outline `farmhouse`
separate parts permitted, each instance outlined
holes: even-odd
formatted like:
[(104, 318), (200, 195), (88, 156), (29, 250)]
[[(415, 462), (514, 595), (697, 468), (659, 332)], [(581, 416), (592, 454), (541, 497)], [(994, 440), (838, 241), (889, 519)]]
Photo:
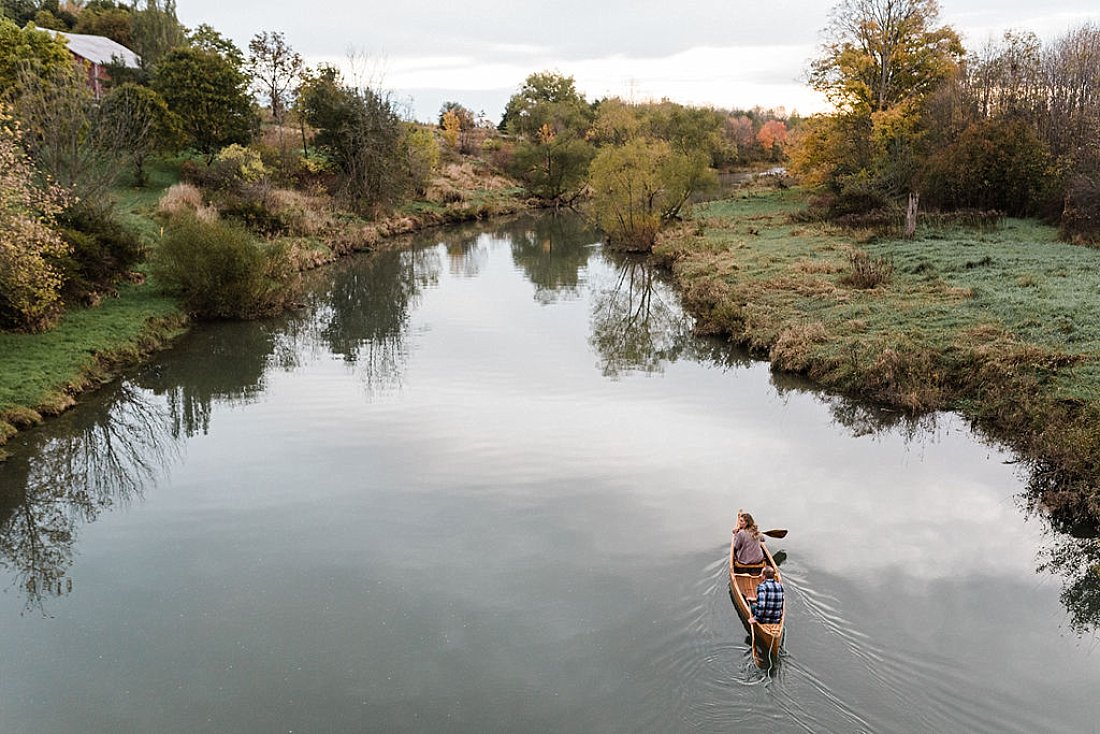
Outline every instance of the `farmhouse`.
[(127, 68), (139, 68), (140, 57), (131, 50), (111, 39), (102, 36), (53, 31), (66, 42), (79, 68), (85, 71), (88, 85), (98, 99), (102, 96), (105, 84), (111, 80), (106, 66), (112, 63), (120, 63)]

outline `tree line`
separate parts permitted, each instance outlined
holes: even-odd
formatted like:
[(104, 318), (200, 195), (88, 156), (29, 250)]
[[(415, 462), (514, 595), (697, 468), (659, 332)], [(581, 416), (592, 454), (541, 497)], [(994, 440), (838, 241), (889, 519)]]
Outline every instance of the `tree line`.
[(949, 211), (976, 210), (1017, 216), (1034, 215), (1059, 224), (1066, 239), (1093, 240), (1100, 238), (1100, 80), (1100, 27), (1088, 23), (1046, 43), (1027, 31), (1011, 31), (968, 53), (954, 28), (940, 23), (936, 0), (845, 0), (834, 8), (820, 55), (812, 61), (809, 82), (833, 104), (837, 112), (808, 119), (790, 152), (792, 168), (826, 193), (817, 201), (821, 216), (867, 221), (897, 216), (902, 202), (912, 194), (924, 207)]
[[(13, 163), (4, 172), (0, 261), (0, 328), (33, 331), (50, 328), (60, 317), (66, 304), (95, 303), (149, 254), (160, 284), (185, 298), (185, 306), (195, 314), (216, 317), (260, 314), (277, 307), (287, 279), (286, 253), (265, 239), (278, 234), (317, 235), (319, 219), (331, 224), (328, 200), (304, 192), (322, 192), (355, 214), (371, 214), (424, 187), (440, 156), (434, 137), (403, 119), (395, 102), (383, 91), (350, 84), (335, 67), (307, 68), (281, 32), (259, 32), (244, 51), (208, 24), (188, 30), (177, 19), (174, 0), (140, 0), (132, 5), (105, 0), (60, 5), (54, 0), (1, 0), (0, 15), (0, 156)], [(188, 188), (174, 193), (161, 209), (166, 225), (162, 244), (200, 241), (223, 251), (207, 253), (205, 266), (169, 259), (190, 251), (186, 245), (153, 248), (119, 218), (113, 195), (121, 185), (145, 186), (149, 158), (186, 153), (181, 173)], [(95, 97), (62, 40), (43, 28), (107, 36), (140, 54), (140, 67), (130, 68), (117, 59), (109, 65), (110, 87), (100, 100)], [(211, 303), (190, 298), (219, 291), (239, 295)]]

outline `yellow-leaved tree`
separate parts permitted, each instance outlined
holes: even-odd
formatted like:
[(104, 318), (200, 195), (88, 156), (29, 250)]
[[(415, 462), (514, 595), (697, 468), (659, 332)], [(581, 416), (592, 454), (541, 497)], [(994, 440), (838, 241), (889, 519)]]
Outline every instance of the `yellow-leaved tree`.
[(60, 291), (63, 279), (52, 263), (68, 252), (68, 246), (52, 226), (55, 218), (65, 205), (65, 193), (58, 187), (48, 184), (44, 186), (37, 184), (33, 167), (22, 148), (19, 127), (0, 106), (0, 327), (28, 331), (45, 330), (56, 320), (61, 310)]

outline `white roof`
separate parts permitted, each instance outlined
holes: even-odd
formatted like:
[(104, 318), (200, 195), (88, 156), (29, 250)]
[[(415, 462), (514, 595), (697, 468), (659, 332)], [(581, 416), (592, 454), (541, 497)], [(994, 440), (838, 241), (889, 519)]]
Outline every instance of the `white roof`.
[(124, 66), (131, 68), (138, 68), (141, 58), (131, 50), (111, 39), (103, 36), (72, 33), (53, 31), (66, 41), (71, 52), (95, 64), (110, 64), (115, 57), (121, 60)]

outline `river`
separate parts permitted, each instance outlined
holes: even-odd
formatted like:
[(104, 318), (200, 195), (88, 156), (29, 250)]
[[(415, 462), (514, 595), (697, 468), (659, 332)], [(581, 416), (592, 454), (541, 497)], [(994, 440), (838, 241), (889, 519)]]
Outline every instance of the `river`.
[[(818, 392), (716, 341), (698, 338), (661, 274), (643, 260), (614, 257), (574, 218), (539, 217), (425, 233), (406, 249), (349, 259), (313, 275), (303, 308), (280, 319), (197, 327), (154, 361), (8, 445), (13, 457), (0, 466), (0, 732), (107, 732), (799, 732), (1100, 732), (1100, 653), (1096, 648), (1096, 579), (1085, 570), (1090, 544), (1060, 533), (1028, 507), (1026, 468), (950, 414), (916, 421)], [(756, 668), (728, 591), (727, 546), (738, 507), (790, 534), (768, 545), (783, 553), (789, 616), (783, 658), (770, 672)]]

